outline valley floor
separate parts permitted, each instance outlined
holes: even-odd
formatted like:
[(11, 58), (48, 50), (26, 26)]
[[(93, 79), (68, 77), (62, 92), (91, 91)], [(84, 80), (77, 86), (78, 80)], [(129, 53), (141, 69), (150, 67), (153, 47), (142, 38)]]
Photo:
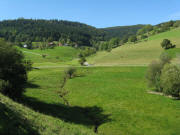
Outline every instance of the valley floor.
[(82, 126), (93, 131), (94, 131), (96, 127), (99, 134), (110, 135), (119, 135), (123, 134), (128, 135), (156, 135), (154, 134), (163, 135), (168, 135), (172, 134), (176, 135), (180, 134), (179, 126), (180, 124), (180, 104), (179, 100), (174, 100), (158, 95), (152, 95), (147, 93), (148, 88), (147, 88), (145, 79), (146, 67), (101, 67), (83, 68), (77, 67), (78, 72), (82, 75), (68, 80), (64, 88), (70, 92), (65, 97), (71, 105), (69, 106), (65, 105), (63, 100), (59, 97), (58, 93), (63, 73), (65, 68), (61, 67), (59, 68), (53, 68), (35, 69), (29, 73), (29, 80), (30, 84), (25, 94), (23, 102), (28, 106), (36, 111), (62, 120), (68, 123), (72, 123), (76, 125)]

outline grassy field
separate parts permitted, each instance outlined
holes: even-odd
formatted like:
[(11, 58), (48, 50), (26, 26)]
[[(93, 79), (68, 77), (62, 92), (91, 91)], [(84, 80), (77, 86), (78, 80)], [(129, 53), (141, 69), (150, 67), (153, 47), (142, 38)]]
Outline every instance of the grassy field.
[(91, 68), (79, 68), (78, 71), (83, 73), (83, 75), (69, 80), (68, 81), (65, 87), (69, 92), (66, 97), (71, 106), (69, 107), (63, 104), (63, 100), (59, 98), (58, 94), (59, 86), (61, 81), (64, 68), (46, 69), (34, 70), (29, 73), (30, 84), (23, 101), (26, 105), (41, 113), (51, 116), (75, 125), (84, 127), (93, 131), (96, 126), (99, 134), (108, 135), (122, 135), (120, 134), (129, 135), (152, 135), (156, 134), (161, 135), (176, 135), (180, 134), (179, 126), (180, 124), (180, 101), (169, 99), (169, 98), (157, 95), (152, 95), (147, 93), (148, 88), (146, 86), (145, 77), (146, 67), (93, 67)]
[[(70, 62), (74, 59), (78, 57), (79, 50), (72, 47), (65, 47), (61, 46), (63, 47), (56, 47), (53, 49), (47, 49), (43, 50), (37, 49), (33, 49), (31, 50), (23, 48), (19, 48), (24, 54), (26, 59), (30, 59), (34, 64), (34, 66), (42, 66), (46, 65), (50, 66), (65, 65), (69, 65), (69, 64), (73, 65), (73, 62)], [(42, 55), (46, 55), (45, 59), (44, 57), (43, 59)]]
[[(148, 94), (148, 90), (145, 78), (145, 74), (147, 69), (146, 65), (147, 65), (153, 60), (158, 59), (159, 55), (166, 50), (161, 49), (160, 44), (165, 37), (169, 39), (178, 47), (166, 51), (174, 58), (174, 62), (178, 62), (177, 56), (180, 52), (180, 28), (173, 30), (150, 37), (149, 37), (148, 41), (144, 41), (134, 44), (127, 44), (112, 50), (110, 53), (106, 52), (99, 52), (95, 55), (91, 56), (87, 58), (89, 63), (95, 64), (95, 66), (87, 67), (76, 67), (80, 76), (68, 80), (64, 88), (69, 91), (65, 97), (71, 106), (66, 105), (63, 99), (58, 95), (59, 89), (63, 79), (63, 75), (64, 71), (68, 65), (78, 65), (77, 57), (79, 50), (69, 47), (57, 47), (53, 49), (41, 50), (37, 49), (33, 50), (21, 49), (24, 53), (26, 58), (32, 60), (34, 63), (33, 67), (40, 67), (39, 69), (35, 69), (28, 74), (29, 80), (26, 91), (21, 102), (27, 107), (21, 105), (13, 102), (0, 94), (0, 108), (5, 111), (0, 112), (0, 134), (4, 135), (6, 130), (10, 132), (7, 128), (12, 129), (11, 135), (13, 130), (17, 130), (21, 134), (35, 134), (47, 135), (51, 134), (64, 135), (69, 135), (94, 134), (94, 132), (103, 135), (179, 135), (180, 133), (179, 127), (180, 123), (180, 101), (171, 99), (163, 96)], [(11, 124), (7, 127), (9, 121), (14, 121), (16, 122)], [(17, 129), (16, 127), (17, 122), (21, 126)], [(43, 59), (42, 54), (48, 55)]]
[(176, 29), (174, 29), (170, 31), (162, 33), (149, 37), (148, 41), (144, 41), (134, 44), (126, 44), (123, 46), (113, 49), (110, 53), (108, 52), (100, 52), (88, 58), (88, 61), (92, 64), (94, 64), (100, 66), (105, 66), (128, 65), (146, 65), (150, 63), (153, 60), (157, 59), (164, 50), (161, 48), (160, 43), (161, 43), (163, 39), (167, 38), (171, 40), (173, 44), (176, 44), (176, 48), (174, 49), (169, 50), (166, 52), (170, 52), (174, 57), (179, 53), (180, 53), (180, 28)]

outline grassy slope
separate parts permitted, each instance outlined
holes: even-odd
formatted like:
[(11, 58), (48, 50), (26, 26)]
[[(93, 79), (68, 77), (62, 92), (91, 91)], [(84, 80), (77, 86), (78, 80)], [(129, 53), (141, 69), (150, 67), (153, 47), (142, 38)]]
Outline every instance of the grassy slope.
[(177, 48), (170, 50), (167, 51), (169, 52), (174, 56), (177, 54), (175, 53), (180, 53), (180, 28), (176, 29), (174, 29), (170, 31), (166, 32), (153, 36), (150, 37), (147, 42), (145, 41), (139, 42), (141, 43), (131, 44), (127, 44), (125, 45), (112, 50), (113, 51), (109, 53), (107, 52), (100, 52), (95, 55), (88, 58), (88, 61), (93, 64), (98, 65), (122, 65), (145, 65), (149, 64), (152, 60), (157, 59), (159, 56), (164, 50), (161, 48), (160, 43), (161, 43), (163, 39), (167, 38), (171, 40), (175, 45), (176, 43)]
[[(161, 96), (148, 94), (144, 75), (145, 77), (146, 67), (98, 67), (94, 68), (79, 68), (79, 71), (87, 73), (83, 76), (68, 80), (65, 88), (70, 91), (66, 97), (69, 101), (71, 105), (70, 107), (63, 105), (63, 101), (58, 98), (57, 91), (59, 87), (59, 83), (62, 77), (63, 68), (51, 69), (52, 70), (46, 69), (34, 70), (28, 75), (32, 84), (25, 94), (24, 102), (35, 110), (42, 113), (58, 118), (67, 122), (89, 128), (93, 130), (94, 124), (92, 118), (99, 122), (98, 134), (108, 135), (118, 135), (122, 134), (129, 135), (152, 135), (156, 134), (161, 135), (168, 135), (172, 134), (176, 135), (180, 134), (179, 126), (180, 124), (180, 116), (179, 118), (180, 110), (180, 102)], [(88, 115), (83, 113), (88, 111)]]
[(94, 133), (89, 130), (81, 126), (77, 126), (73, 124), (69, 124), (59, 119), (36, 112), (20, 104), (16, 103), (8, 98), (0, 94), (0, 134), (3, 135), (88, 135), (86, 134), (91, 135)]
[[(26, 58), (31, 60), (33, 61), (35, 66), (40, 66), (47, 65), (52, 66), (50, 65), (54, 66), (67, 64), (72, 62), (69, 61), (72, 61), (75, 57), (76, 59), (79, 51), (80, 50), (70, 47), (56, 47), (53, 49), (47, 49), (43, 50), (37, 49), (30, 50), (28, 49), (20, 48), (24, 53)], [(48, 55), (44, 58), (42, 56), (42, 54)]]

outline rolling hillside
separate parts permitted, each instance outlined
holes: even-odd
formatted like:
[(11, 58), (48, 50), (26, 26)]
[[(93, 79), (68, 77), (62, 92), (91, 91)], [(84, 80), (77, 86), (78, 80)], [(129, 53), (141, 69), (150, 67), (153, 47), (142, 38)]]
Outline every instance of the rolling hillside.
[(20, 104), (16, 103), (10, 99), (0, 94), (0, 134), (3, 135), (93, 135), (94, 133), (88, 129), (82, 126), (78, 126), (73, 124), (69, 124), (65, 122), (60, 119), (40, 113), (34, 111)]
[[(99, 52), (96, 54), (87, 58), (90, 63), (95, 64), (95, 67), (76, 67), (76, 74), (78, 75), (71, 79), (68, 79), (64, 88), (69, 92), (64, 96), (70, 105), (65, 104), (64, 99), (58, 95), (63, 78), (64, 72), (68, 69), (62, 66), (73, 65), (78, 65), (77, 59), (78, 49), (67, 47), (57, 47), (53, 49), (40, 50), (38, 49), (30, 50), (20, 48), (27, 59), (31, 59), (34, 63), (34, 67), (47, 67), (45, 68), (34, 69), (28, 73), (28, 84), (21, 101), (23, 105), (19, 104), (0, 94), (0, 109), (2, 110), (0, 113), (0, 134), (14, 135), (14, 133), (26, 135), (93, 135), (95, 132), (104, 135), (119, 135), (123, 134), (132, 135), (152, 135), (156, 134), (163, 135), (176, 135), (180, 134), (179, 128), (180, 120), (179, 114), (180, 112), (179, 108), (180, 102), (171, 99), (164, 96), (147, 94), (148, 89), (145, 78), (147, 67), (137, 67), (146, 65), (153, 60), (158, 58), (160, 54), (165, 51), (160, 47), (160, 42), (165, 38), (170, 39), (173, 43), (177, 45), (177, 48), (166, 50), (175, 58), (180, 51), (180, 28), (149, 37), (148, 41), (142, 41), (135, 44), (131, 43), (114, 49), (110, 52)], [(112, 66), (110, 67), (96, 67), (97, 66)], [(45, 54), (45, 59), (41, 56)], [(117, 66), (127, 66), (125, 67), (115, 67)]]
[(92, 64), (94, 64), (98, 66), (113, 66), (118, 65), (116, 66), (125, 65), (146, 65), (150, 63), (153, 60), (157, 59), (162, 52), (164, 52), (160, 45), (163, 39), (167, 38), (171, 40), (173, 44), (176, 44), (176, 48), (168, 50), (166, 51), (168, 52), (175, 57), (179, 52), (180, 54), (180, 28), (179, 28), (159, 34), (155, 35), (148, 38), (148, 41), (142, 41), (138, 43), (134, 44), (133, 43), (124, 45), (114, 49), (110, 52), (99, 52), (95, 55), (88, 58), (88, 61)]

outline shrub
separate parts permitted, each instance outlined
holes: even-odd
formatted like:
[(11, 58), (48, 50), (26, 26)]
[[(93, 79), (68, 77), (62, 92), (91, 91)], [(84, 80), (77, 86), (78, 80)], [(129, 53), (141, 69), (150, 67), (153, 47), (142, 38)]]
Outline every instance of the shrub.
[(146, 77), (148, 84), (149, 87), (155, 87), (155, 91), (162, 92), (162, 89), (160, 85), (160, 79), (161, 71), (163, 66), (161, 62), (159, 61), (153, 61), (149, 66), (147, 72)]
[(86, 58), (85, 57), (81, 57), (79, 61), (79, 62), (81, 65), (85, 64), (83, 63), (86, 62)]
[(16, 42), (15, 44), (20, 47), (23, 47), (23, 44), (20, 42)]
[(32, 41), (30, 39), (26, 41), (27, 47), (27, 49), (33, 49)]
[(161, 47), (165, 49), (175, 48), (176, 46), (177, 45), (173, 45), (170, 40), (166, 39), (164, 39), (161, 44)]
[(163, 88), (163, 93), (168, 94), (166, 95), (171, 95), (175, 97), (180, 97), (180, 70), (177, 66), (170, 64), (166, 64), (163, 69), (162, 72), (160, 79), (161, 79), (161, 85)]
[(168, 53), (165, 52), (160, 55), (160, 60), (163, 66), (166, 64), (171, 62), (172, 58)]
[(134, 34), (133, 36), (130, 36), (128, 40), (130, 41), (128, 42), (134, 42), (134, 44), (137, 40), (137, 38)]
[(147, 72), (146, 77), (148, 84), (149, 87), (154, 87), (155, 89), (155, 91), (162, 92), (162, 88), (160, 84), (160, 80), (161, 72), (165, 64), (169, 64), (170, 63), (172, 58), (170, 56), (168, 53), (162, 53), (160, 56), (160, 60), (158, 61), (153, 61), (149, 66)]
[(76, 73), (77, 69), (73, 67), (71, 67), (66, 70), (65, 71), (65, 76), (71, 79), (76, 76)]
[(32, 61), (28, 60), (24, 60), (24, 65), (26, 69), (26, 71), (31, 71), (32, 69), (32, 63), (33, 65)]
[(141, 39), (145, 39), (149, 37), (146, 35), (141, 35)]
[(56, 55), (56, 59), (59, 59), (61, 57), (57, 56)]
[(86, 57), (92, 55), (96, 53), (96, 49), (91, 47), (81, 47), (81, 52), (79, 54), (80, 59), (82, 57)]
[[(18, 50), (7, 44), (3, 41), (0, 41), (0, 70), (1, 88), (1, 92), (6, 95), (14, 99), (19, 99), (24, 91), (25, 85), (27, 81), (27, 68), (24, 62), (24, 57), (22, 53)], [(30, 68), (29, 66), (28, 68)]]
[(45, 58), (46, 58), (47, 55), (46, 54), (42, 54), (42, 57)]

